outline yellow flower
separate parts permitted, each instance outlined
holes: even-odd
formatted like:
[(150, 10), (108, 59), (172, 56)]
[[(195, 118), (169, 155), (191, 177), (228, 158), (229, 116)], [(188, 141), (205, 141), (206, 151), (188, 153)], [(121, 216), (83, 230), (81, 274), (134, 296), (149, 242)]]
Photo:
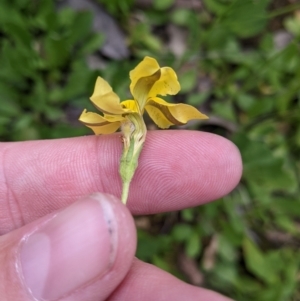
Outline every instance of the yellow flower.
[(124, 147), (120, 165), (120, 174), (123, 182), (122, 201), (126, 204), (130, 182), (138, 165), (138, 158), (143, 146), (145, 139), (147, 130), (142, 116), (145, 110), (156, 124), (161, 128), (167, 128), (173, 125), (181, 125), (186, 123), (192, 119), (205, 119), (209, 118), (190, 105), (168, 103), (156, 95), (175, 95), (181, 89), (176, 74), (172, 68), (168, 67), (160, 67), (156, 60), (150, 57), (145, 57), (143, 61), (133, 70), (130, 73), (131, 84), (130, 89), (133, 99), (120, 102), (119, 98), (113, 91), (110, 85), (103, 79), (99, 76), (97, 79), (94, 92), (90, 99), (95, 107), (102, 113), (101, 115), (96, 113), (83, 111), (79, 119), (83, 123), (94, 131), (95, 134), (108, 134), (113, 133), (121, 127), (121, 131), (123, 136)]
[(103, 115), (98, 114), (84, 110), (79, 119), (83, 123), (94, 131), (95, 134), (109, 134), (117, 131), (120, 127), (122, 122), (126, 121), (129, 114), (136, 113), (142, 116), (145, 109), (156, 125), (164, 129), (174, 125), (182, 125), (193, 119), (207, 119), (207, 116), (203, 114), (193, 107), (185, 104), (176, 104), (168, 103), (156, 95), (175, 95), (181, 89), (176, 74), (172, 68), (168, 67), (160, 67), (155, 59), (146, 56), (143, 61), (133, 70), (130, 73), (131, 84), (130, 89), (134, 99), (120, 102), (119, 98), (112, 90), (109, 84), (103, 79), (98, 76), (93, 94), (90, 98), (93, 104)]

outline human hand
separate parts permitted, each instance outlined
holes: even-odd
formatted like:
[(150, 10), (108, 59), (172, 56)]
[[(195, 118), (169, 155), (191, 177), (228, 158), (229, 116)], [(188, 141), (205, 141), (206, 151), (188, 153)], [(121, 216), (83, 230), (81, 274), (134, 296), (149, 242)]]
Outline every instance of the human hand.
[[(0, 295), (2, 301), (21, 301), (48, 300), (73, 301), (162, 300), (197, 300), (224, 301), (229, 299), (208, 290), (186, 284), (165, 272), (153, 266), (134, 259), (136, 244), (136, 232), (131, 214), (149, 214), (177, 210), (199, 205), (218, 198), (230, 192), (237, 184), (240, 178), (242, 168), (239, 152), (232, 143), (221, 137), (206, 133), (183, 131), (148, 132), (146, 144), (140, 158), (138, 169), (132, 182), (127, 208), (113, 195), (120, 196), (121, 184), (118, 172), (119, 160), (122, 146), (118, 135), (96, 136), (56, 140), (9, 143), (0, 143), (0, 157), (2, 164), (0, 171), (0, 250)], [(89, 195), (96, 191), (101, 193)]]

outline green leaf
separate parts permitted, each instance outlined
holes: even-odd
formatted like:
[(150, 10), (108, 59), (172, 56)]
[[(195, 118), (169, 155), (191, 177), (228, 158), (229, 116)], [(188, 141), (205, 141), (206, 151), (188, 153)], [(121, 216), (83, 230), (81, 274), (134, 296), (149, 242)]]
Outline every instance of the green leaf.
[(188, 256), (194, 258), (200, 255), (201, 247), (201, 241), (199, 236), (197, 232), (194, 231), (192, 235), (189, 237), (188, 238), (187, 243), (186, 241), (185, 249)]
[(185, 241), (193, 234), (193, 230), (191, 226), (187, 224), (179, 224), (175, 225), (172, 231), (172, 234), (171, 234), (175, 241), (180, 241), (178, 242)]
[(220, 23), (239, 36), (244, 38), (249, 37), (256, 35), (262, 31), (266, 27), (268, 19), (267, 11), (267, 7), (269, 0), (235, 0), (229, 7), (228, 5), (228, 10), (222, 16)]
[(175, 24), (182, 26), (188, 26), (190, 22), (192, 15), (192, 14), (191, 10), (180, 8), (182, 9), (177, 9), (172, 12), (171, 13), (170, 17), (172, 22)]
[(86, 38), (89, 34), (91, 32), (92, 26), (92, 22), (93, 16), (91, 12), (87, 11), (81, 11), (76, 14), (73, 20), (73, 24), (71, 24), (71, 29), (68, 38), (68, 40), (71, 45), (86, 39)]
[(31, 45), (31, 37), (26, 27), (26, 23), (25, 22), (22, 24), (18, 26), (17, 24), (13, 23), (7, 22), (4, 29), (7, 34), (12, 38), (13, 38), (16, 44), (20, 47), (30, 47)]
[(245, 111), (247, 111), (254, 105), (255, 101), (255, 100), (254, 96), (248, 94), (244, 94), (242, 93), (237, 96), (237, 103), (239, 106), (239, 107)]
[(166, 258), (162, 258), (156, 255), (154, 255), (153, 258), (153, 264), (159, 268), (165, 271), (170, 272), (171, 272), (171, 268), (169, 263), (164, 259)]
[(233, 106), (228, 102), (222, 101), (218, 102), (214, 102), (212, 105), (213, 109), (213, 111), (216, 115), (221, 116), (226, 119), (234, 122), (236, 118), (236, 117)]
[(186, 101), (189, 104), (196, 107), (204, 103), (209, 97), (211, 93), (210, 91), (208, 92), (204, 92), (193, 94), (189, 94), (189, 95)]
[(170, 241), (169, 237), (163, 236), (152, 236), (144, 231), (140, 230), (138, 232), (138, 243), (136, 255), (139, 258), (145, 261), (151, 261), (155, 255), (157, 255), (168, 247)]
[(155, 9), (160, 10), (165, 10), (171, 7), (173, 4), (175, 0), (154, 0), (153, 5)]
[(245, 238), (243, 245), (244, 256), (246, 265), (250, 272), (257, 276), (258, 277), (262, 280), (267, 283), (276, 283), (277, 273), (276, 269), (272, 263), (264, 253), (249, 239)]
[(192, 208), (188, 208), (181, 211), (181, 212), (183, 220), (188, 221), (192, 221), (194, 218), (194, 209)]
[(102, 34), (94, 34), (85, 41), (80, 50), (80, 54), (83, 55), (89, 54), (95, 51), (100, 49), (104, 42), (105, 38), (106, 37)]
[(197, 80), (197, 71), (194, 69), (190, 69), (192, 70), (189, 70), (184, 73), (180, 74), (180, 78), (179, 79), (181, 87), (181, 93), (186, 93), (190, 91), (195, 87)]
[(300, 199), (297, 197), (283, 197), (277, 196), (273, 198), (272, 205), (272, 211), (274, 211), (276, 215), (285, 215), (291, 217), (296, 217), (300, 216)]
[(66, 39), (58, 36), (53, 35), (49, 35), (48, 37), (47, 35), (44, 45), (45, 45), (46, 59), (47, 64), (48, 68), (55, 68), (62, 67), (67, 61), (70, 57), (71, 53), (70, 49), (69, 44)]
[(297, 186), (297, 183), (295, 175), (293, 171), (284, 165), (283, 159), (276, 157), (266, 144), (260, 141), (254, 141), (250, 139), (243, 133), (238, 133), (233, 139), (240, 149), (242, 155), (244, 166), (244, 177), (249, 181), (266, 191), (280, 190), (294, 192)]
[(296, 14), (292, 17), (287, 17), (289, 18), (285, 19), (284, 24), (285, 28), (296, 37), (300, 37), (300, 20), (299, 15)]
[(204, 0), (205, 7), (212, 12), (218, 15), (220, 15), (224, 14), (227, 10), (230, 3), (230, 1), (211, 0)]

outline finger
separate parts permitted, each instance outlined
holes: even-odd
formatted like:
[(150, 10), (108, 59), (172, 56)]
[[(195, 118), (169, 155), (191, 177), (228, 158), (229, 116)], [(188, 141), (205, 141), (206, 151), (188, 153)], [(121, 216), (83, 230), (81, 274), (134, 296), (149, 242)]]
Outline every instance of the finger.
[(10, 233), (0, 237), (0, 277), (1, 281), (0, 290), (1, 301), (14, 301), (18, 300), (27, 301), (51, 300), (78, 301), (86, 300), (93, 301), (105, 300), (119, 284), (125, 276), (131, 266), (136, 246), (136, 234), (133, 219), (127, 208), (113, 196), (100, 194), (95, 194), (73, 204), (67, 208), (56, 213), (53, 213)]
[(129, 272), (122, 283), (110, 297), (107, 301), (150, 301), (154, 300), (159, 301), (180, 301), (184, 300), (195, 301), (203, 300), (216, 301), (229, 301), (232, 300), (212, 291), (202, 288), (193, 286), (185, 283), (164, 271), (152, 265), (135, 260)]
[[(52, 211), (67, 206), (77, 198), (95, 191), (99, 191), (121, 196), (121, 184), (118, 170), (122, 146), (119, 135), (109, 135), (105, 136), (92, 136), (79, 138), (3, 144), (0, 151), (4, 168), (0, 172), (0, 231), (3, 233), (27, 223)], [(207, 133), (187, 131), (155, 131), (148, 133), (145, 146), (141, 154), (138, 168), (131, 185), (128, 206), (133, 214), (147, 214), (180, 209), (198, 205), (218, 198), (230, 192), (237, 184), (241, 175), (241, 162), (240, 155), (236, 147), (229, 141), (219, 136)]]

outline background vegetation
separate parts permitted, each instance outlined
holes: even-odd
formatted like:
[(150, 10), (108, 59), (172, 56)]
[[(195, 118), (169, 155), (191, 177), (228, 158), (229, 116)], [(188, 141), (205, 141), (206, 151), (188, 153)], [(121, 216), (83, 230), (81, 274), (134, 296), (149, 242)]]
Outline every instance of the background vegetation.
[[(81, 1), (21, 0), (1, 0), (0, 19), (0, 138), (6, 141), (67, 137), (88, 134), (87, 129), (77, 123), (77, 119), (83, 107), (86, 107), (97, 75), (105, 77), (120, 95), (128, 95), (128, 73), (144, 55), (154, 56), (162, 65), (171, 65), (178, 73), (183, 90), (173, 100), (192, 104), (210, 116), (210, 121), (190, 124), (193, 129), (213, 132), (224, 136), (236, 143), (243, 155), (244, 173), (240, 185), (227, 197), (201, 207), (149, 217), (136, 217), (139, 233), (138, 257), (154, 264), (193, 284), (208, 287), (240, 301), (271, 301), (300, 300), (300, 190), (300, 6), (297, 0), (152, 0), (110, 0), (86, 1), (85, 9), (79, 9)], [(106, 20), (104, 27), (97, 21)]]

